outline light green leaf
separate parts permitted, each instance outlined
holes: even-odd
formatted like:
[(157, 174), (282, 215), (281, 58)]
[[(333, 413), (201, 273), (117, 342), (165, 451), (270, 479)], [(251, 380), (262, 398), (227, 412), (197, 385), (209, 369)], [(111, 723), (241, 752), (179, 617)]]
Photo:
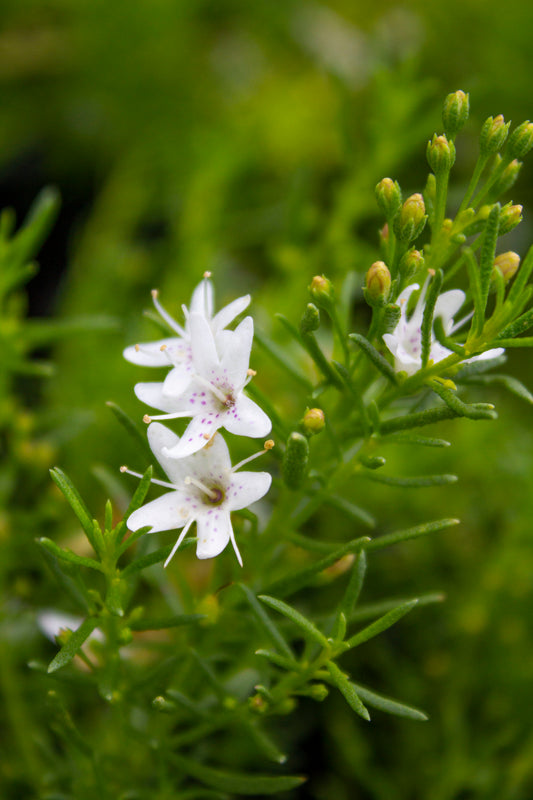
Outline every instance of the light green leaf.
[(345, 675), (337, 666), (334, 662), (328, 662), (327, 667), (331, 677), (331, 681), (339, 690), (343, 695), (350, 706), (357, 714), (367, 721), (370, 721), (370, 716), (366, 708), (359, 697), (354, 686)]
[(427, 721), (428, 718), (426, 714), (420, 710), (409, 706), (387, 697), (376, 693), (358, 684), (353, 684), (354, 688), (361, 699), (370, 706), (390, 714), (418, 721)]
[(259, 599), (267, 605), (286, 617), (299, 627), (306, 637), (314, 640), (323, 647), (329, 647), (329, 643), (327, 639), (318, 629), (314, 624), (295, 609), (282, 601), (276, 598), (265, 595), (259, 595)]
[(293, 661), (294, 657), (292, 651), (281, 633), (272, 621), (251, 590), (243, 584), (237, 584), (250, 606), (260, 626), (273, 643), (289, 660)]
[(59, 559), (76, 565), (83, 566), (99, 571), (103, 571), (100, 563), (93, 559), (86, 557), (80, 556), (68, 549), (61, 548), (51, 540), (45, 537), (36, 540), (38, 544), (47, 550)]
[(81, 623), (81, 625), (73, 632), (68, 640), (48, 666), (48, 672), (52, 673), (69, 663), (77, 653), (83, 644), (99, 623), (97, 617), (89, 617)]
[(371, 541), (365, 545), (365, 550), (368, 551), (380, 549), (401, 542), (441, 531), (447, 528), (459, 524), (459, 519), (444, 519), (438, 521), (427, 523), (408, 529), (384, 535)]
[(353, 339), (359, 346), (367, 357), (374, 365), (389, 381), (395, 385), (397, 384), (397, 377), (393, 368), (389, 363), (373, 346), (365, 337), (359, 334), (354, 333), (349, 335), (349, 338)]
[(403, 604), (392, 610), (353, 636), (348, 640), (343, 645), (347, 650), (358, 646), (383, 632), (393, 625), (414, 608), (418, 603), (418, 598)]

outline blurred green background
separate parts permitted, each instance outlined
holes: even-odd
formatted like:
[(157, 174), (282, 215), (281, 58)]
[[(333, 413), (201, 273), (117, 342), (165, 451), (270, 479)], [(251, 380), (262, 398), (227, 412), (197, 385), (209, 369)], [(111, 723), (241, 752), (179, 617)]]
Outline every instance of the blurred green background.
[[(533, 7), (520, 0), (450, 0), (446, 3), (338, 2), (208, 0), (3, 0), (0, 9), (0, 201), (22, 217), (43, 185), (57, 185), (63, 198), (60, 217), (42, 252), (40, 273), (28, 286), (29, 315), (109, 314), (119, 322), (113, 331), (72, 336), (49, 352), (58, 368), (52, 380), (23, 379), (15, 385), (21, 409), (10, 441), (16, 462), (17, 508), (0, 519), (8, 614), (3, 644), (21, 682), (18, 691), (33, 701), (27, 738), (41, 740), (48, 712), (38, 704), (43, 688), (24, 665), (37, 654), (54, 652), (30, 624), (28, 613), (42, 605), (63, 607), (33, 542), (36, 535), (64, 535), (74, 524), (48, 479), (47, 467), (59, 462), (97, 509), (110, 491), (106, 474), (125, 462), (139, 470), (145, 466), (104, 403), (112, 399), (137, 418), (143, 412), (131, 389), (141, 372), (120, 357), (125, 344), (153, 337), (153, 327), (140, 315), (156, 285), (170, 311), (177, 311), (205, 270), (212, 270), (220, 303), (250, 290), (258, 326), (281, 338), (272, 314), (278, 310), (298, 321), (312, 275), (324, 272), (340, 286), (348, 273), (363, 273), (377, 256), (379, 219), (372, 188), (385, 174), (399, 180), (406, 193), (421, 190), (426, 176), (425, 142), (440, 125), (440, 107), (445, 94), (460, 88), (471, 93), (471, 121), (459, 140), (452, 199), (459, 198), (476, 160), (478, 128), (489, 113), (519, 122), (531, 116), (531, 38)], [(497, 423), (451, 422), (434, 431), (455, 443), (446, 452), (391, 451), (391, 466), (410, 472), (458, 472), (458, 485), (424, 492), (354, 486), (354, 494), (380, 516), (379, 533), (443, 516), (461, 517), (461, 527), (372, 557), (364, 600), (436, 590), (446, 593), (447, 603), (418, 610), (396, 630), (368, 645), (351, 667), (361, 681), (427, 709), (431, 720), (423, 725), (379, 716), (367, 726), (334, 696), (321, 705), (307, 701), (283, 724), (292, 754), (290, 770), (310, 773), (310, 780), (295, 799), (527, 800), (533, 796), (533, 735), (531, 725), (533, 657), (532, 449), (531, 408), (495, 389), (474, 398), (496, 402), (501, 414)], [(25, 776), (24, 747), (14, 736), (1, 745), (3, 798), (33, 797)], [(533, 168), (531, 158), (508, 199), (524, 204), (524, 221), (504, 247), (524, 253), (533, 238)], [(258, 352), (262, 387), (294, 422), (302, 413), (276, 369)], [(510, 371), (533, 387), (527, 352), (510, 356)], [(353, 314), (362, 326), (368, 313), (361, 302)], [(78, 712), (92, 724), (88, 708), (80, 698)]]

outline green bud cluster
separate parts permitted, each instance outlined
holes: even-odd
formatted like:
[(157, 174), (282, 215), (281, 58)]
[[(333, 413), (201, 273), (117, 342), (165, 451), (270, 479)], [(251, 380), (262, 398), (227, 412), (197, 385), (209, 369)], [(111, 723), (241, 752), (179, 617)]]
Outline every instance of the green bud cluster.
[(320, 314), (318, 308), (313, 303), (309, 303), (306, 307), (300, 323), (300, 329), (303, 334), (314, 332), (320, 327)]
[(371, 266), (366, 275), (365, 288), (364, 290), (365, 298), (368, 304), (375, 307), (380, 307), (386, 304), (390, 293), (391, 285), (391, 275), (389, 269), (383, 261), (377, 261)]
[(506, 152), (508, 156), (513, 159), (522, 159), (533, 147), (533, 124), (528, 119), (514, 130), (509, 138), (507, 145)]
[(423, 255), (419, 250), (413, 248), (404, 254), (400, 261), (399, 268), (400, 275), (406, 282), (419, 271), (423, 269), (425, 262)]
[(427, 159), (431, 168), (436, 175), (442, 174), (450, 171), (455, 161), (455, 148), (453, 141), (449, 140), (445, 135), (440, 135), (434, 134), (432, 139), (427, 146)]
[(308, 288), (310, 294), (313, 301), (320, 307), (327, 309), (331, 308), (335, 301), (335, 294), (333, 284), (324, 276), (315, 276)]
[(498, 152), (503, 146), (508, 134), (510, 123), (505, 123), (503, 115), (499, 115), (494, 118), (492, 116), (487, 119), (483, 125), (480, 135), (480, 152), (482, 156), (488, 157)]
[(522, 213), (523, 207), (520, 205), (514, 205), (509, 203), (502, 207), (500, 214), (499, 229), (499, 236), (503, 235), (514, 229), (522, 220)]
[(467, 121), (469, 116), (469, 94), (459, 90), (448, 95), (444, 102), (442, 113), (442, 119), (445, 132), (448, 138), (453, 140), (458, 132), (463, 128)]
[(400, 187), (397, 181), (393, 181), (391, 178), (385, 177), (377, 185), (375, 190), (378, 206), (388, 221), (392, 220), (398, 212), (401, 206), (402, 200), (402, 195)]
[(406, 199), (394, 220), (394, 231), (399, 240), (405, 243), (413, 241), (420, 235), (427, 221), (424, 200), (420, 193), (415, 193)]

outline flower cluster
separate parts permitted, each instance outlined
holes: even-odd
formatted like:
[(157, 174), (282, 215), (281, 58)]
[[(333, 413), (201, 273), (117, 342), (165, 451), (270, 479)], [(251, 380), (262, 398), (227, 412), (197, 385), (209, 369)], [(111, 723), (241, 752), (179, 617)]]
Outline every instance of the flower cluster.
[[(232, 467), (228, 448), (220, 432), (221, 427), (233, 434), (254, 437), (265, 437), (271, 430), (270, 419), (257, 404), (244, 394), (244, 389), (255, 373), (249, 367), (253, 335), (253, 320), (249, 315), (233, 331), (227, 327), (250, 303), (249, 295), (238, 298), (215, 314), (213, 291), (209, 273), (205, 273), (203, 281), (194, 290), (189, 308), (182, 306), (185, 322), (183, 326), (179, 325), (162, 306), (154, 289), (152, 296), (156, 309), (175, 335), (155, 342), (134, 345), (125, 349), (124, 358), (140, 366), (171, 367), (163, 381), (136, 384), (135, 393), (142, 402), (165, 413), (157, 416), (145, 415), (143, 420), (149, 424), (148, 441), (157, 460), (169, 478), (169, 482), (152, 480), (172, 491), (139, 508), (128, 518), (128, 526), (132, 532), (149, 526), (152, 532), (183, 529), (165, 564), (169, 562), (193, 523), (197, 524), (197, 557), (203, 559), (217, 556), (231, 541), (240, 566), (243, 562), (235, 540), (230, 515), (231, 511), (241, 509), (264, 496), (270, 487), (271, 477), (269, 473), (237, 472), (239, 467), (272, 447), (274, 442), (266, 441), (264, 450)], [(191, 418), (181, 437), (156, 420)], [(139, 476), (122, 466), (122, 471)]]

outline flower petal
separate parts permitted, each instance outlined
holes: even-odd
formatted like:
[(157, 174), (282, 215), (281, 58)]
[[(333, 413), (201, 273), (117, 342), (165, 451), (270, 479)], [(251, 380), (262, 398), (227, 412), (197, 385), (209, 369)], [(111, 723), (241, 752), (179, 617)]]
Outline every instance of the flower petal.
[(196, 452), (205, 446), (207, 442), (213, 435), (223, 424), (225, 414), (211, 412), (204, 415), (198, 415), (193, 418), (185, 430), (179, 442), (175, 446), (164, 451), (164, 455), (174, 458), (183, 458)]
[(242, 436), (249, 436), (255, 438), (263, 437), (269, 433), (272, 427), (270, 419), (262, 409), (253, 401), (242, 393), (236, 401), (233, 407), (224, 414), (224, 418), (221, 424), (231, 433)]
[(141, 366), (158, 367), (158, 366), (167, 367), (171, 365), (169, 358), (160, 347), (165, 346), (174, 353), (179, 354), (179, 343), (182, 341), (176, 337), (173, 337), (152, 342), (130, 346), (124, 349), (123, 354), (124, 358), (130, 362)]
[(214, 307), (214, 290), (210, 279), (204, 278), (194, 289), (191, 299), (189, 309), (190, 314), (194, 313), (198, 313), (208, 320), (212, 318)]
[(231, 341), (225, 349), (221, 365), (223, 374), (236, 389), (241, 389), (245, 384), (248, 370), (253, 337), (253, 322), (252, 317), (248, 316), (240, 323), (233, 333)]
[(205, 559), (215, 557), (223, 551), (229, 542), (231, 533), (231, 522), (229, 512), (221, 507), (214, 507), (201, 516), (197, 520), (197, 549), (196, 554), (199, 559)]
[(166, 451), (178, 445), (180, 438), (172, 431), (164, 425), (158, 422), (153, 422), (148, 427), (147, 433), (149, 445), (157, 460), (172, 483), (176, 484), (177, 487), (183, 485), (185, 477), (190, 473), (188, 459), (183, 459), (177, 460), (166, 455)]
[(180, 410), (179, 398), (171, 397), (163, 393), (164, 382), (147, 382), (145, 383), (137, 383), (134, 387), (134, 391), (138, 399), (145, 403), (151, 407), (167, 412), (172, 412)]
[(209, 380), (219, 366), (219, 361), (215, 341), (208, 322), (203, 316), (197, 313), (191, 313), (189, 319), (189, 328), (190, 332), (193, 362), (196, 373)]
[(189, 362), (173, 368), (166, 377), (163, 383), (162, 391), (164, 396), (178, 399), (189, 386), (193, 373), (192, 364), (190, 360)]
[(246, 309), (249, 304), (251, 299), (250, 295), (245, 295), (233, 301), (221, 309), (214, 317), (211, 322), (211, 328), (215, 336), (226, 327), (241, 313)]
[(244, 508), (260, 499), (268, 492), (272, 481), (272, 476), (266, 472), (248, 472), (236, 472), (232, 475), (231, 484), (227, 492), (227, 506), (229, 510), (236, 510)]
[(465, 293), (461, 290), (455, 289), (443, 293), (438, 297), (435, 305), (434, 316), (439, 316), (442, 320), (445, 333), (448, 334), (452, 326), (454, 317), (462, 306), (465, 300)]
[(151, 533), (176, 529), (182, 527), (190, 517), (190, 511), (185, 502), (184, 494), (181, 490), (167, 493), (153, 501), (146, 504), (132, 513), (127, 522), (128, 528), (132, 531), (136, 531), (145, 526), (151, 526)]

